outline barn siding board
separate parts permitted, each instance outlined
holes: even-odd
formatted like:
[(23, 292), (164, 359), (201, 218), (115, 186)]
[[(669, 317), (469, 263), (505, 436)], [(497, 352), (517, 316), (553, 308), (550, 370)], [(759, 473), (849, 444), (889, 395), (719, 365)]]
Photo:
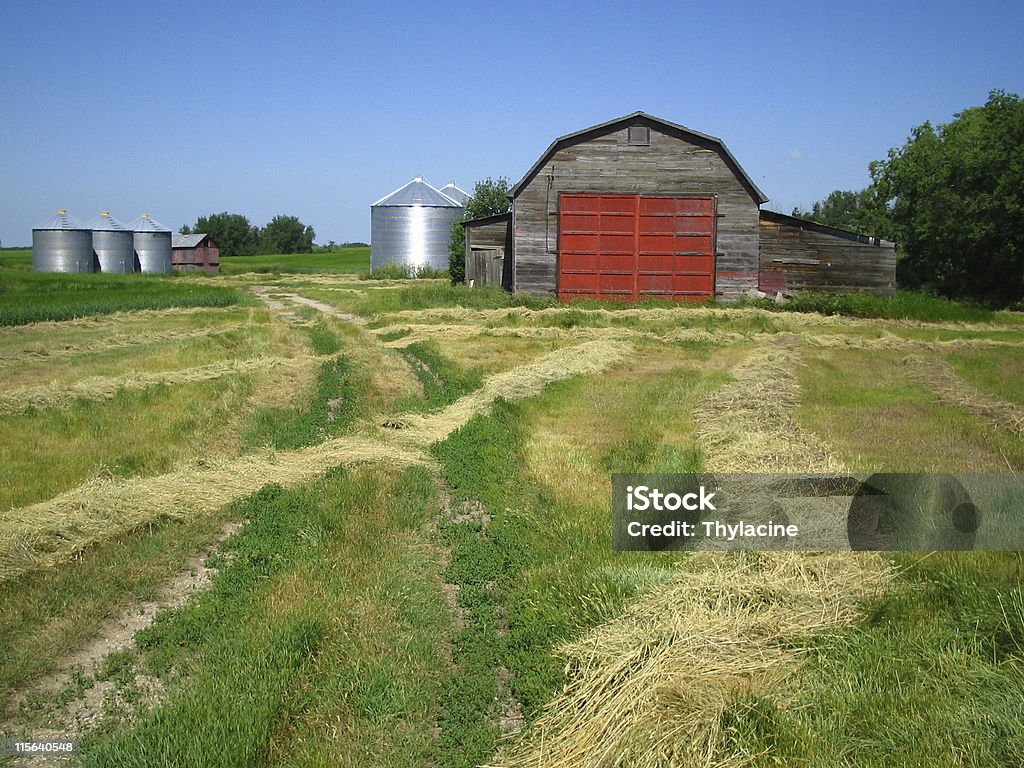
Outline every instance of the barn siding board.
[(557, 291), (558, 217), (559, 193), (583, 193), (664, 195), (718, 195), (716, 296), (733, 299), (758, 286), (758, 202), (719, 152), (696, 145), (658, 129), (657, 123), (651, 123), (650, 145), (628, 145), (628, 124), (611, 126), (606, 133), (555, 151), (519, 189), (514, 201), (513, 230), (514, 248), (512, 284), (516, 290), (538, 295)]
[(828, 232), (828, 228), (764, 210), (760, 223), (760, 267), (759, 288), (766, 293), (807, 291), (833, 293), (848, 292), (868, 292), (880, 295), (892, 295), (895, 290), (895, 253), (894, 244), (840, 231)]

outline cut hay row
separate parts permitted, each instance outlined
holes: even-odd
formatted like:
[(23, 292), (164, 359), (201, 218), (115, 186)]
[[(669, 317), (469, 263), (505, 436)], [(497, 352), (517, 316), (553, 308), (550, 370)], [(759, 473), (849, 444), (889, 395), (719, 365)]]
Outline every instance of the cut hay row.
[(383, 431), (375, 437), (342, 437), (299, 451), (251, 455), (227, 461), (200, 463), (178, 472), (155, 477), (124, 480), (98, 479), (44, 502), (0, 513), (0, 581), (29, 570), (62, 562), (91, 544), (161, 518), (183, 518), (212, 511), (269, 483), (291, 485), (307, 482), (335, 466), (374, 462), (402, 465), (430, 462), (421, 449), (446, 437), (485, 409), (498, 397), (517, 399), (536, 394), (551, 382), (600, 370), (627, 355), (630, 346), (598, 340), (551, 354), (519, 368), (489, 377), (480, 389), (464, 397), (441, 412), (426, 416), (412, 414), (392, 421), (403, 429)]
[(73, 328), (85, 328), (94, 329), (123, 327), (126, 323), (137, 323), (152, 319), (207, 313), (214, 317), (239, 312), (239, 305), (222, 307), (182, 307), (162, 309), (121, 311), (103, 315), (96, 315), (61, 321), (45, 321), (15, 326), (0, 326), (0, 335), (7, 336), (27, 335), (40, 332), (45, 333)]
[(775, 344), (761, 348), (733, 370), (734, 380), (713, 393), (700, 404), (693, 415), (699, 425), (699, 439), (708, 454), (708, 470), (725, 473), (760, 472), (842, 472), (844, 467), (832, 456), (824, 442), (798, 425), (793, 414), (799, 400), (800, 389), (795, 370), (800, 363), (799, 353), (786, 343), (789, 337), (777, 338)]
[(697, 553), (691, 556), (667, 585), (656, 587), (619, 617), (558, 650), (565, 659), (568, 678), (564, 691), (547, 706), (525, 740), (511, 746), (498, 762), (510, 768), (546, 768), (699, 766), (704, 768), (748, 765), (757, 755), (737, 752), (727, 731), (730, 714), (742, 715), (742, 701), (752, 696), (776, 697), (792, 683), (794, 644), (812, 632), (850, 624), (858, 617), (858, 604), (884, 586), (890, 575), (874, 558), (824, 554), (796, 556), (776, 553), (736, 553), (730, 556)]
[(225, 461), (204, 461), (174, 473), (145, 478), (121, 479), (97, 479), (47, 501), (0, 513), (0, 580), (9, 579), (25, 571), (62, 562), (89, 545), (162, 518), (182, 519), (211, 512), (272, 482), (288, 486), (310, 481), (334, 466), (376, 462), (400, 466), (426, 462), (423, 452), (356, 436), (331, 440), (320, 445), (291, 452), (255, 454)]
[(965, 349), (1024, 348), (1024, 342), (985, 338), (959, 338), (939, 340), (910, 339), (891, 334), (878, 337), (862, 337), (842, 335), (818, 334), (806, 334), (801, 338), (809, 346), (829, 348), (908, 350), (912, 349), (942, 352), (946, 350)]
[(905, 363), (909, 366), (912, 378), (919, 384), (930, 391), (945, 404), (960, 408), (1011, 432), (1020, 437), (1024, 437), (1024, 407), (998, 399), (982, 393), (959, 377), (947, 361), (940, 358), (913, 356), (906, 359)]
[(0, 367), (34, 361), (45, 361), (76, 356), (82, 354), (108, 351), (135, 346), (193, 339), (233, 332), (250, 327), (245, 323), (234, 323), (207, 328), (129, 333), (115, 333), (109, 336), (82, 343), (52, 344), (45, 346), (35, 343), (13, 353), (0, 356)]
[[(857, 617), (857, 604), (886, 585), (891, 575), (877, 555), (847, 554), (697, 552), (684, 561), (670, 582), (640, 596), (622, 615), (558, 650), (566, 660), (567, 684), (523, 738), (513, 743), (499, 761), (510, 768), (721, 766), (747, 766), (757, 755), (738, 752), (728, 731), (728, 723), (743, 715), (743, 701), (757, 695), (785, 706), (803, 659), (797, 644), (810, 633), (848, 624)], [(779, 335), (733, 370), (734, 380), (705, 398), (694, 414), (712, 472), (836, 472), (842, 468), (821, 440), (797, 426), (792, 412), (800, 398), (795, 369), (800, 360), (792, 337)]]
[(252, 371), (277, 367), (304, 365), (319, 358), (308, 356), (298, 356), (293, 358), (273, 357), (264, 357), (245, 360), (230, 360), (174, 371), (139, 373), (112, 377), (96, 376), (86, 378), (69, 385), (58, 382), (47, 385), (23, 387), (0, 393), (0, 413), (13, 414), (39, 408), (66, 407), (76, 400), (98, 401), (113, 398), (122, 390), (138, 390), (160, 385), (173, 385), (201, 382)]
[(401, 321), (433, 320), (460, 323), (484, 323), (503, 322), (513, 318), (523, 323), (573, 313), (609, 320), (626, 318), (652, 322), (671, 323), (680, 319), (761, 319), (796, 327), (887, 328), (891, 327), (939, 329), (959, 331), (983, 331), (1006, 330), (1006, 326), (993, 323), (935, 322), (904, 319), (862, 318), (814, 313), (792, 312), (781, 313), (750, 307), (725, 307), (683, 306), (676, 308), (635, 308), (619, 309), (581, 308), (569, 304), (541, 309), (531, 309), (520, 306), (494, 309), (434, 308), (396, 311), (385, 313), (391, 322)]
[(550, 383), (575, 376), (597, 373), (625, 357), (633, 348), (628, 343), (610, 340), (595, 340), (549, 353), (527, 364), (490, 376), (480, 388), (463, 397), (440, 412), (427, 415), (411, 414), (389, 422), (396, 429), (395, 440), (416, 445), (426, 445), (443, 439), (466, 423), (475, 415), (482, 412), (498, 397), (513, 400), (525, 398), (538, 394)]

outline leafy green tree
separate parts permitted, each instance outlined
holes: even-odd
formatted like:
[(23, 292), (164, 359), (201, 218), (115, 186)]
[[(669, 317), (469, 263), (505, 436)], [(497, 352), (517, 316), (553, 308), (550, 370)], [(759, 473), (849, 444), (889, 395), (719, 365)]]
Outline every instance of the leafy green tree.
[(251, 225), (247, 217), (237, 214), (222, 213), (199, 217), (195, 225), (182, 227), (181, 234), (205, 233), (209, 235), (219, 248), (221, 256), (253, 255), (256, 251), (258, 240), (258, 229)]
[(465, 282), (465, 233), (463, 221), (499, 214), (506, 213), (512, 204), (509, 195), (511, 187), (509, 180), (502, 176), (496, 180), (489, 177), (481, 181), (476, 182), (473, 193), (465, 205), (464, 215), (453, 226), (449, 247), (449, 273), (452, 284)]
[(887, 159), (870, 164), (875, 194), (885, 203), (891, 223), (891, 238), (896, 240), (902, 252), (897, 275), (903, 285), (931, 288), (952, 298), (972, 298), (1005, 305), (1024, 298), (1024, 103), (1018, 95), (994, 90), (984, 106), (970, 108), (956, 115), (951, 123), (935, 126), (927, 122), (915, 128), (904, 147), (891, 149)]
[(808, 211), (797, 207), (793, 209), (792, 216), (807, 219), (832, 227), (875, 236), (886, 236), (890, 228), (885, 205), (879, 199), (873, 186), (857, 191), (835, 190), (822, 201), (815, 202)]
[(315, 236), (315, 232), (311, 226), (305, 225), (295, 216), (277, 215), (260, 231), (260, 250), (264, 253), (284, 254), (305, 253), (311, 253)]

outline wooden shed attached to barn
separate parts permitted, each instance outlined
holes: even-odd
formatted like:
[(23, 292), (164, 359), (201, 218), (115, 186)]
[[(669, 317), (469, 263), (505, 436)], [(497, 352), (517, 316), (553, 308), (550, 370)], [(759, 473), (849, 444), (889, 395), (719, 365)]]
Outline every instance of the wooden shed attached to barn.
[(895, 247), (892, 242), (763, 209), (760, 213), (760, 238), (761, 260), (759, 288), (767, 294), (802, 292), (806, 291), (830, 293), (867, 292), (881, 295), (892, 295), (895, 291)]
[[(466, 223), (467, 279), (492, 284), (496, 268), (482, 251), (495, 250), (504, 241), (502, 283), (508, 290), (557, 295), (560, 299), (595, 298), (634, 301), (649, 298), (680, 300), (736, 299), (759, 290), (766, 258), (774, 266), (780, 240), (772, 231), (762, 244), (765, 226), (759, 206), (768, 201), (721, 140), (639, 111), (556, 139), (511, 191), (510, 214)], [(817, 231), (814, 246), (822, 255), (834, 248), (844, 252), (850, 267), (842, 278), (848, 290), (878, 290), (882, 273), (895, 275), (885, 255), (853, 248), (845, 235)], [(861, 285), (856, 274), (857, 256), (872, 261), (871, 273)], [(825, 258), (825, 264), (843, 260)]]
[(208, 234), (197, 233), (188, 235), (176, 234), (172, 235), (172, 268), (181, 271), (192, 271), (203, 269), (213, 275), (219, 274), (219, 248), (212, 240)]

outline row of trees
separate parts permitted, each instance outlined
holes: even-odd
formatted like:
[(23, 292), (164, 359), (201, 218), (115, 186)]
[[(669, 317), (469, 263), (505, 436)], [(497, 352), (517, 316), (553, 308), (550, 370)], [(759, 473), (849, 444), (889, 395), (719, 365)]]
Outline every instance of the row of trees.
[(295, 216), (277, 215), (264, 227), (256, 227), (243, 215), (223, 212), (199, 217), (194, 226), (185, 225), (180, 230), (180, 234), (204, 233), (209, 235), (218, 246), (222, 256), (236, 256), (258, 254), (287, 254), (312, 252), (315, 233), (312, 227), (304, 224)]
[(1024, 101), (1017, 95), (997, 90), (990, 93), (987, 104), (959, 112), (950, 123), (934, 126), (927, 122), (915, 128), (904, 146), (890, 150), (886, 159), (869, 164), (872, 183), (860, 191), (836, 191), (807, 210), (794, 209), (793, 214), (832, 226), (876, 235), (898, 243), (897, 279), (901, 286), (933, 290), (948, 297), (1006, 305), (1024, 300)]
[(453, 226), (449, 247), (449, 274), (452, 284), (465, 282), (465, 232), (462, 223), (467, 220), (505, 213), (510, 209), (511, 203), (509, 195), (511, 187), (509, 179), (500, 176), (496, 181), (489, 177), (484, 180), (476, 182), (472, 195), (465, 205), (464, 215)]

